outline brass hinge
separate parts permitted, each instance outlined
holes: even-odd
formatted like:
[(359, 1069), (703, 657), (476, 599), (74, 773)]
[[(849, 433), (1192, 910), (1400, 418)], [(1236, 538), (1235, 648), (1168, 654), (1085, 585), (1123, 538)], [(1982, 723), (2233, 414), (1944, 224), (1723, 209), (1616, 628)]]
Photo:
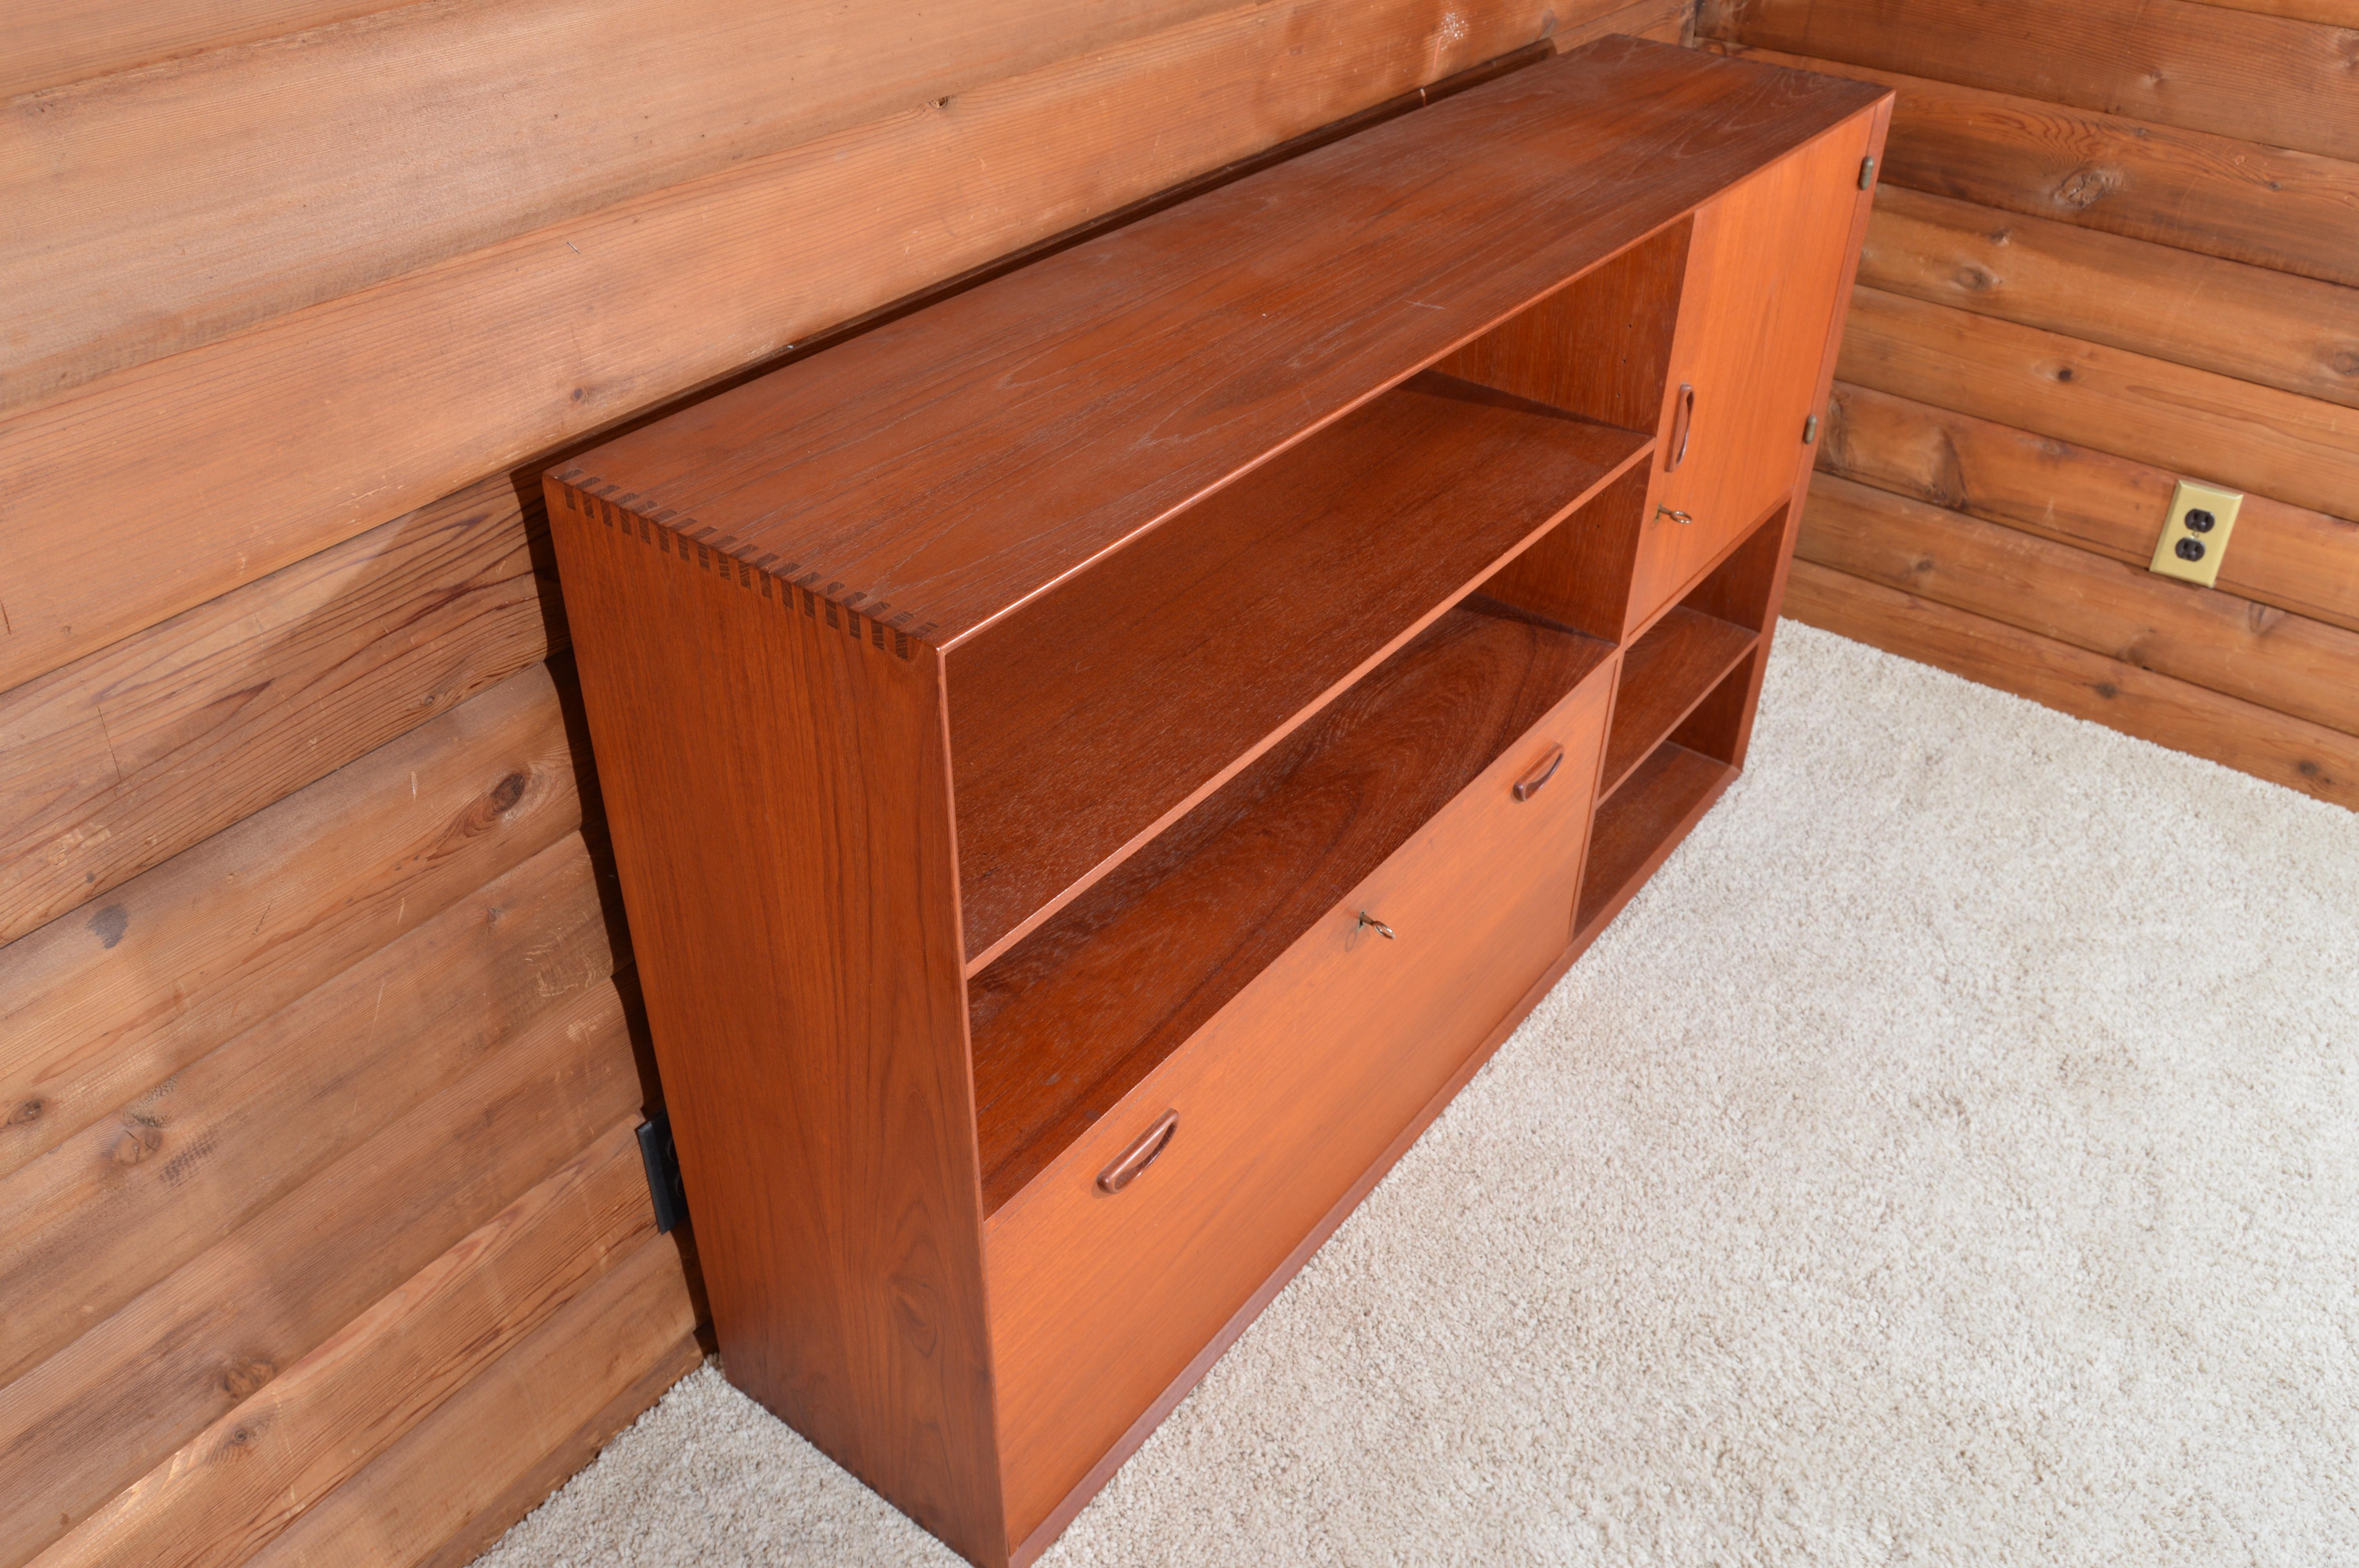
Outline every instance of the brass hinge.
[(1866, 190), (1872, 188), (1877, 160), (1872, 156), (1863, 159), (1859, 172), (1857, 188), (1862, 190)]
[(1807, 445), (1814, 443), (1820, 422), (1819, 415), (1813, 414), (1806, 417), (1802, 433), (1802, 442)]

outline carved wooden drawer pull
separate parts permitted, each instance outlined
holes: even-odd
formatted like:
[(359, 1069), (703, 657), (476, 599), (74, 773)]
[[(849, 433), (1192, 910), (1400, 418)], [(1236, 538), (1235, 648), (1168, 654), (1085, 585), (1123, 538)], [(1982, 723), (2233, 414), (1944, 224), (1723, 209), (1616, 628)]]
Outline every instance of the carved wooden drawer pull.
[(1168, 1110), (1099, 1175), (1096, 1184), (1101, 1191), (1109, 1195), (1119, 1194), (1165, 1151), (1176, 1131), (1178, 1114), (1174, 1109)]
[(1550, 780), (1560, 766), (1565, 755), (1564, 749), (1560, 745), (1552, 749), (1550, 753), (1537, 769), (1513, 786), (1513, 797), (1519, 802), (1529, 801)]

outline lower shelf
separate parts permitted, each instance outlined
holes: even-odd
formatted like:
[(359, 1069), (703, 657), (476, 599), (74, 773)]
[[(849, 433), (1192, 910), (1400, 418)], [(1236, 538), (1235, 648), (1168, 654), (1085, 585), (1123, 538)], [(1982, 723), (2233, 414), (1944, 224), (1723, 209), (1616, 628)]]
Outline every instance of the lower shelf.
[(993, 1213), (1250, 982), (1604, 661), (1611, 647), (1478, 596), (1454, 608), (1354, 687), (970, 982), (972, 1047), (985, 1213)]
[(1632, 772), (1756, 643), (1754, 631), (1683, 605), (1672, 609), (1625, 654), (1606, 750), (1601, 788), (1610, 794)]
[(1733, 765), (1669, 741), (1655, 750), (1599, 807), (1592, 835), (1577, 923), (1576, 943), (1586, 941), (1654, 871), (1736, 774)]

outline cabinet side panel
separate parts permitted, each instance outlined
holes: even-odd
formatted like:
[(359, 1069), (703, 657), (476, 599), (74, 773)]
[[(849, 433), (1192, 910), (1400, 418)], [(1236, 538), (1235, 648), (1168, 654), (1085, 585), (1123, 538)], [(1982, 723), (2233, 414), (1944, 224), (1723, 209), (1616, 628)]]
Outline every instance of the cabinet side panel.
[(552, 478), (548, 501), (627, 913), (728, 1376), (930, 1531), (981, 1563), (1005, 1561), (981, 1266), (980, 1214), (939, 654), (934, 649)]
[[(1784, 527), (1767, 600), (1761, 644), (1751, 661), (1751, 672), (1733, 748), (1734, 764), (1742, 769), (1746, 758), (1758, 700), (1795, 552), (1810, 473), (1819, 448), (1815, 443), (1803, 446), (1796, 457), (1784, 516)], [(1849, 206), (1848, 227), (1833, 274), (1821, 282), (1832, 300), (1809, 405), (1810, 412), (1824, 419), (1873, 202), (1872, 178)], [(1861, 156), (1881, 165), (1895, 100), (1888, 95), (1846, 125), (1828, 134), (1830, 142), (1862, 135)]]

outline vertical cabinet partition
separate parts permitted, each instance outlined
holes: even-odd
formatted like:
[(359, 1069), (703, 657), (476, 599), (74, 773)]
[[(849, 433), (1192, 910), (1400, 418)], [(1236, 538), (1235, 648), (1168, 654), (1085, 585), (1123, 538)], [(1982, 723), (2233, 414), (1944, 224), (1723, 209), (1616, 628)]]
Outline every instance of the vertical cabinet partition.
[(549, 510), (639, 968), (728, 1375), (897, 1505), (978, 1564), (1028, 1561), (1056, 1535), (1669, 853), (1742, 764), (1809, 454), (1890, 100), (1874, 87), (1613, 38), (1251, 176), (970, 290), (625, 436), (548, 475)]

